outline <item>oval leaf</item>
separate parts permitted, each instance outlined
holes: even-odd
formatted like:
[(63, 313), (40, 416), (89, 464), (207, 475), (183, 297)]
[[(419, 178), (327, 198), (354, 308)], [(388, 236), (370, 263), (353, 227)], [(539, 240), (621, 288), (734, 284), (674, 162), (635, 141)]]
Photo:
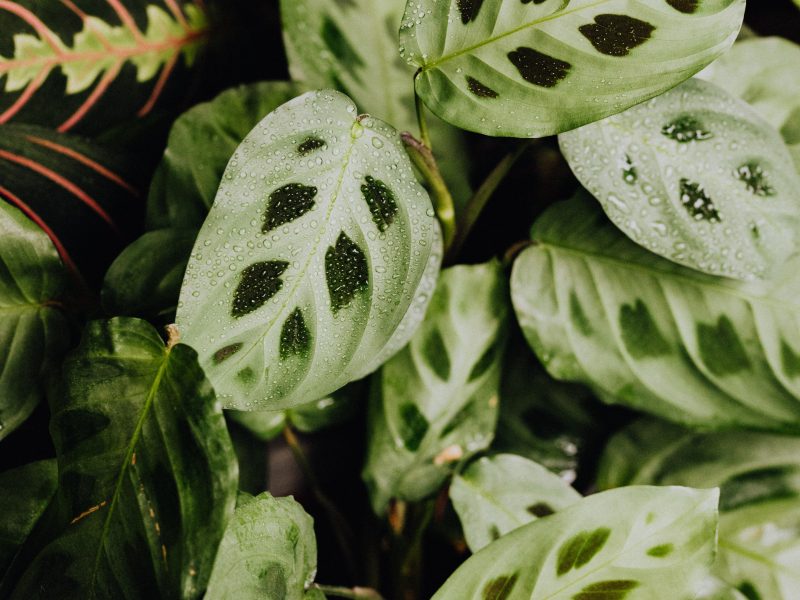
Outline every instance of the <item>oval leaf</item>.
[(554, 377), (589, 384), (609, 400), (673, 420), (699, 426), (719, 428), (737, 426), (800, 431), (800, 329), (800, 278), (796, 263), (789, 263), (774, 282), (740, 282), (698, 273), (647, 252), (630, 241), (609, 222), (594, 201), (582, 196), (550, 208), (533, 227), (534, 245), (518, 257), (512, 277), (512, 296), (517, 315), (529, 343)]
[(502, 268), (497, 261), (482, 265), (453, 267), (443, 272), (424, 322), (407, 346), (384, 366), (374, 379), (368, 420), (369, 436), (368, 458), (363, 476), (369, 488), (374, 510), (382, 514), (390, 499), (418, 500), (436, 491), (457, 464), (490, 445), (496, 425), (501, 364), (507, 327), (508, 306), (507, 287)]
[(696, 490), (681, 488), (630, 487), (588, 497), (554, 515), (530, 523), (497, 540), (466, 561), (434, 596), (432, 600), (494, 600), (517, 599), (544, 600), (553, 598), (577, 600), (641, 600), (653, 598), (694, 598), (696, 590), (706, 576), (714, 556), (718, 490)]
[(339, 92), (310, 92), (273, 111), (244, 141), (231, 160), (212, 209), (197, 240), (182, 289), (177, 319), (184, 341), (198, 349), (204, 369), (229, 408), (274, 411), (310, 402), (370, 373), (406, 343), (422, 317), (437, 274), (440, 257), (439, 229), (427, 194), (416, 181), (397, 132), (381, 121), (357, 113), (355, 105)]
[(781, 265), (797, 248), (797, 232), (800, 228), (800, 177), (778, 133), (745, 104), (714, 85), (700, 80), (691, 80), (661, 96), (618, 115), (559, 136), (561, 148), (578, 180), (598, 199), (611, 220), (635, 242), (671, 260), (708, 273), (741, 279), (769, 276), (774, 265)]
[(668, 90), (699, 71), (730, 47), (739, 32), (745, 8), (745, 0), (707, 0), (702, 2), (679, 0), (603, 0), (541, 0), (537, 1), (495, 0), (409, 0), (401, 29), (401, 53), (421, 69), (416, 80), (417, 92), (436, 115), (460, 127), (488, 135), (519, 137), (542, 137), (562, 132), (608, 116)]

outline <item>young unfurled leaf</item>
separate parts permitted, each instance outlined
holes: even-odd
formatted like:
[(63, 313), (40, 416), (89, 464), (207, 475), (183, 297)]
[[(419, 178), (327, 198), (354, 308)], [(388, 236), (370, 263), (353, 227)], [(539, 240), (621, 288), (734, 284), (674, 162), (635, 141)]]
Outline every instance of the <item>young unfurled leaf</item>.
[(0, 26), (5, 42), (0, 52), (0, 125), (12, 121), (40, 124), (63, 132), (72, 130), (95, 134), (126, 121), (147, 116), (161, 101), (178, 71), (192, 66), (209, 33), (204, 10), (201, 3), (179, 0), (166, 2), (119, 0), (88, 0), (40, 3), (35, 0), (17, 0), (0, 3)]
[(461, 521), (467, 543), (472, 551), (476, 552), (499, 537), (538, 518), (548, 516), (579, 501), (582, 496), (562, 479), (536, 463), (522, 457), (509, 454), (480, 458), (463, 472), (454, 477), (450, 489), (450, 496)]
[[(69, 331), (61, 300), (67, 284), (66, 271), (53, 244), (44, 232), (15, 208), (0, 200), (0, 325), (0, 434), (1, 441), (28, 418), (44, 394), (46, 381), (65, 351), (69, 340)], [(0, 196), (4, 195), (0, 183)]]
[[(588, 497), (554, 515), (532, 522), (509, 533), (480, 551), (465, 562), (434, 596), (434, 600), (493, 600), (510, 598), (593, 600), (633, 600), (649, 598), (694, 598), (698, 586), (706, 576), (714, 556), (718, 491), (681, 488), (629, 487)], [(656, 557), (648, 551), (655, 547), (671, 548), (668, 554)]]
[[(406, 343), (422, 318), (439, 269), (439, 231), (428, 196), (415, 179), (397, 132), (383, 122), (365, 115), (358, 116), (354, 104), (337, 91), (310, 92), (280, 107), (263, 120), (243, 142), (230, 161), (212, 209), (197, 240), (183, 285), (177, 318), (183, 340), (197, 349), (204, 369), (228, 408), (277, 411), (310, 402), (370, 373)], [(390, 190), (398, 211), (377, 221), (362, 188), (369, 176)], [(311, 139), (324, 141), (309, 151)]]
[(606, 218), (593, 200), (581, 196), (548, 209), (532, 229), (535, 245), (524, 251), (516, 261), (512, 278), (512, 296), (518, 319), (531, 346), (555, 378), (589, 384), (605, 399), (677, 421), (713, 429), (736, 425), (767, 429), (800, 431), (800, 329), (800, 280), (796, 262), (789, 262), (774, 281), (745, 283), (698, 273), (645, 251), (625, 237)]
[(223, 417), (213, 391), (197, 363), (196, 352), (182, 344), (167, 349), (155, 330), (142, 320), (121, 318), (90, 323), (79, 348), (65, 361), (64, 389), (53, 397), (51, 429), (58, 457), (59, 497), (70, 514), (61, 534), (35, 558), (14, 590), (12, 598), (50, 597), (84, 599), (128, 597), (201, 597), (210, 576), (216, 548), (234, 508), (237, 473), (235, 458)]
[(708, 273), (741, 279), (765, 277), (797, 250), (800, 225), (800, 177), (778, 133), (743, 102), (710, 83), (692, 79), (657, 98), (612, 117), (559, 136), (561, 148), (578, 180), (597, 198), (613, 222), (633, 240), (648, 249), (674, 261)]
[(721, 490), (720, 503), (719, 552), (714, 569), (717, 576), (744, 593), (747, 598), (791, 598), (800, 587), (800, 438), (756, 433), (728, 432), (707, 434), (692, 432), (656, 420), (637, 422), (616, 436), (608, 447), (601, 465), (599, 485), (605, 488), (638, 484), (719, 486)]
[(493, 262), (482, 265), (454, 267), (443, 272), (423, 324), (407, 346), (387, 363), (374, 378), (368, 418), (369, 436), (368, 460), (363, 475), (368, 485), (374, 510), (382, 514), (390, 499), (418, 500), (434, 492), (456, 465), (488, 446), (493, 436), (497, 418), (501, 363), (505, 341), (508, 308), (507, 287), (500, 263)]
[(745, 0), (712, 0), (700, 4), (662, 0), (608, 0), (601, 2), (590, 0), (520, 2), (516, 0), (409, 0), (401, 29), (401, 53), (420, 69), (415, 89), (432, 111), (457, 126), (488, 135), (520, 137), (541, 137), (563, 132), (608, 116), (664, 92), (699, 71), (730, 47), (739, 31), (745, 8)]
[(312, 519), (293, 498), (274, 498), (267, 492), (239, 503), (221, 542), (205, 599), (210, 600), (225, 600), (229, 599), (252, 600), (271, 598), (286, 600), (300, 600), (307, 598), (305, 589), (314, 581), (317, 564), (317, 551)]

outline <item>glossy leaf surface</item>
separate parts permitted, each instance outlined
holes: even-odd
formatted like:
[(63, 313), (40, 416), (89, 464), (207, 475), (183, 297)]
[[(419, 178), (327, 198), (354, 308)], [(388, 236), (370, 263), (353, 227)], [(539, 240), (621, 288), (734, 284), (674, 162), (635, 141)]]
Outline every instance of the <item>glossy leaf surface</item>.
[(534, 244), (517, 258), (512, 277), (512, 295), (517, 315), (529, 343), (554, 377), (589, 384), (607, 400), (683, 423), (712, 428), (747, 427), (796, 431), (800, 429), (800, 357), (798, 324), (800, 281), (796, 264), (789, 262), (775, 281), (747, 283), (705, 275), (673, 263), (639, 248), (614, 227), (592, 199), (581, 196), (548, 209), (533, 228)]
[(182, 290), (177, 319), (184, 340), (198, 350), (204, 369), (228, 408), (266, 411), (288, 408), (312, 401), (370, 373), (405, 344), (422, 318), (436, 279), (440, 257), (439, 229), (426, 192), (416, 181), (396, 130), (372, 117), (357, 116), (355, 104), (337, 92), (310, 92), (278, 108), (259, 124), (236, 151), (226, 171), (217, 198), (195, 245)]
[(401, 31), (401, 51), (408, 61), (421, 68), (416, 80), (416, 90), (434, 114), (460, 127), (488, 135), (518, 137), (541, 137), (563, 132), (608, 116), (668, 90), (699, 71), (730, 47), (739, 32), (745, 8), (745, 0), (709, 0), (701, 3), (682, 0), (543, 0), (528, 2), (493, 0), (408, 0)]
[(363, 476), (368, 485), (374, 510), (383, 513), (390, 499), (418, 500), (436, 491), (457, 464), (488, 446), (492, 439), (497, 420), (500, 371), (507, 327), (508, 307), (507, 286), (502, 268), (496, 261), (481, 265), (452, 267), (443, 272), (423, 324), (406, 347), (382, 367), (373, 380), (368, 418), (369, 440), (368, 457)]
[(692, 79), (657, 98), (612, 117), (559, 136), (560, 146), (578, 180), (597, 198), (612, 221), (635, 242), (668, 259), (708, 273), (747, 280), (767, 276), (797, 250), (797, 232), (800, 228), (800, 178), (779, 134), (748, 105), (708, 82)]

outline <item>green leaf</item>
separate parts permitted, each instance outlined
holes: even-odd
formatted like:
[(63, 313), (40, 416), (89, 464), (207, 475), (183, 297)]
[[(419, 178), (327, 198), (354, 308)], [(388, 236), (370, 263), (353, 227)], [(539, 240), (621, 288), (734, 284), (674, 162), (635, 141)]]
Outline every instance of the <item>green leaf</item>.
[(738, 35), (745, 8), (745, 0), (714, 0), (701, 3), (678, 0), (603, 0), (544, 1), (524, 2), (496, 0), (409, 0), (400, 33), (401, 53), (420, 69), (415, 88), (428, 107), (447, 122), (485, 135), (520, 137), (541, 137), (563, 132), (611, 115), (660, 94), (692, 76), (728, 49)]
[(146, 233), (123, 252), (112, 265), (106, 275), (102, 291), (102, 302), (107, 313), (117, 315), (160, 317), (168, 317), (175, 312), (182, 282), (189, 256), (197, 235), (197, 231), (182, 229), (162, 229)]
[(678, 422), (712, 428), (737, 426), (800, 431), (800, 349), (797, 345), (800, 310), (800, 280), (796, 263), (790, 261), (773, 282), (742, 282), (706, 275), (675, 264), (639, 248), (610, 223), (593, 200), (581, 196), (547, 210), (533, 228), (534, 244), (518, 257), (512, 277), (512, 296), (519, 321), (531, 346), (554, 378), (589, 384), (606, 399)]
[(604, 488), (638, 484), (719, 486), (721, 490), (720, 503), (719, 553), (714, 569), (717, 576), (738, 589), (748, 598), (775, 599), (792, 599), (800, 587), (800, 438), (756, 433), (730, 432), (705, 434), (692, 432), (654, 420), (636, 422), (612, 439), (602, 460), (598, 484)]
[(15, 208), (0, 200), (0, 329), (0, 441), (6, 437), (28, 418), (44, 395), (46, 380), (67, 348), (70, 336), (61, 300), (67, 283), (66, 273), (56, 250), (47, 235)]
[(284, 82), (260, 82), (226, 90), (211, 101), (193, 107), (176, 120), (171, 129), (165, 153), (154, 175), (148, 198), (147, 223), (148, 229), (174, 228), (183, 229), (200, 229), (212, 205), (228, 161), (247, 134), (270, 112), (304, 91), (300, 85)]
[[(397, 54), (397, 37), (406, 0), (280, 0), (284, 39), (292, 78), (315, 88), (337, 89), (351, 97), (362, 110), (384, 120), (400, 131), (419, 133), (412, 84), (415, 70)], [(455, 128), (435, 118), (430, 121), (430, 133), (438, 164), (456, 203), (464, 203), (471, 194), (467, 175), (469, 171), (464, 136)]]
[(0, 534), (0, 580), (4, 576), (9, 566), (20, 548), (49, 504), (56, 490), (57, 478), (56, 460), (43, 460), (10, 470), (0, 474)]
[[(651, 598), (693, 598), (698, 586), (706, 576), (714, 556), (718, 491), (681, 488), (629, 487), (588, 497), (554, 515), (529, 523), (502, 537), (474, 555), (463, 564), (434, 596), (434, 600), (492, 600), (524, 598), (532, 600), (558, 599), (587, 600), (633, 600)], [(653, 547), (669, 545), (672, 549), (668, 556), (653, 556), (647, 552)]]
[(382, 367), (373, 380), (368, 418), (369, 440), (368, 457), (363, 476), (368, 485), (374, 511), (382, 514), (391, 498), (414, 501), (435, 492), (459, 462), (486, 448), (492, 440), (497, 419), (501, 364), (508, 322), (507, 286), (501, 265), (494, 261), (482, 265), (453, 267), (443, 272), (423, 324), (406, 347)]
[(243, 600), (273, 598), (287, 600), (303, 600), (306, 588), (313, 582), (316, 571), (317, 551), (312, 519), (293, 498), (275, 498), (266, 492), (238, 506), (221, 542), (206, 596), (206, 600), (215, 600), (237, 598)]
[(51, 429), (59, 461), (59, 496), (69, 516), (61, 535), (45, 548), (27, 570), (14, 591), (12, 598), (54, 597), (63, 598), (164, 597), (200, 598), (210, 575), (217, 545), (235, 505), (237, 466), (222, 412), (191, 348), (181, 344), (167, 348), (153, 328), (142, 320), (118, 318), (90, 323), (79, 348), (65, 361), (64, 391), (53, 398)]
[(690, 80), (659, 97), (607, 119), (559, 136), (561, 148), (576, 176), (599, 201), (611, 220), (635, 242), (666, 258), (705, 272), (744, 280), (765, 277), (797, 250), (797, 232), (800, 227), (800, 208), (797, 201), (800, 177), (778, 133), (747, 105), (712, 84), (699, 80)]
[[(356, 113), (356, 106), (337, 91), (310, 92), (278, 108), (259, 124), (238, 148), (227, 169), (213, 207), (195, 245), (181, 293), (177, 319), (184, 341), (197, 349), (204, 369), (228, 408), (252, 410), (278, 410), (308, 403), (372, 372), (407, 342), (423, 315), (439, 267), (439, 231), (428, 196), (414, 178), (411, 165), (396, 131), (381, 121)], [(391, 193), (397, 208), (390, 225), (382, 232), (361, 189), (368, 176), (382, 183)], [(309, 153), (305, 145), (311, 138), (326, 142)]]
[(562, 479), (536, 463), (522, 457), (509, 454), (501, 454), (482, 458), (471, 464), (464, 472), (454, 476), (450, 489), (450, 496), (461, 521), (467, 543), (472, 551), (476, 552), (501, 536), (539, 518), (550, 515), (581, 500), (581, 495)]
[(192, 67), (209, 34), (206, 14), (201, 4), (181, 0), (163, 3), (151, 2), (88, 0), (44, 5), (36, 0), (16, 0), (0, 6), (0, 28), (6, 39), (0, 59), (0, 124), (12, 121), (40, 124), (63, 132), (73, 130), (95, 135), (125, 121), (148, 116), (180, 79), (174, 75)]

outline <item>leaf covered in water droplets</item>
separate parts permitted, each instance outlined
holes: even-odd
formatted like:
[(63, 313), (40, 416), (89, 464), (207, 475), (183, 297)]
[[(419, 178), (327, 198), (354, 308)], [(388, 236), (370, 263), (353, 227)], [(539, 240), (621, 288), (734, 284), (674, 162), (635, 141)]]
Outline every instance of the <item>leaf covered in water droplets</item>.
[(183, 285), (177, 320), (184, 341), (197, 349), (204, 368), (227, 407), (243, 410), (276, 410), (309, 403), (371, 372), (407, 342), (423, 315), (437, 275), (440, 257), (439, 229), (426, 191), (418, 184), (396, 130), (375, 118), (357, 115), (355, 104), (337, 91), (311, 92), (288, 102), (266, 117), (248, 136), (231, 159), (211, 211), (196, 242)]
[(741, 279), (769, 276), (774, 266), (782, 264), (797, 248), (797, 232), (800, 228), (800, 178), (779, 134), (744, 103), (706, 81), (691, 80), (659, 97), (608, 119), (559, 135), (561, 148), (576, 176), (597, 198), (613, 222), (637, 243), (666, 258), (708, 273)]
[(428, 107), (442, 119), (465, 129), (488, 135), (518, 137), (542, 137), (566, 131), (614, 114), (672, 88), (705, 67), (731, 46), (741, 26), (745, 7), (745, 0), (636, 0), (570, 0), (408, 0), (400, 34), (401, 54), (419, 69), (415, 88)]

